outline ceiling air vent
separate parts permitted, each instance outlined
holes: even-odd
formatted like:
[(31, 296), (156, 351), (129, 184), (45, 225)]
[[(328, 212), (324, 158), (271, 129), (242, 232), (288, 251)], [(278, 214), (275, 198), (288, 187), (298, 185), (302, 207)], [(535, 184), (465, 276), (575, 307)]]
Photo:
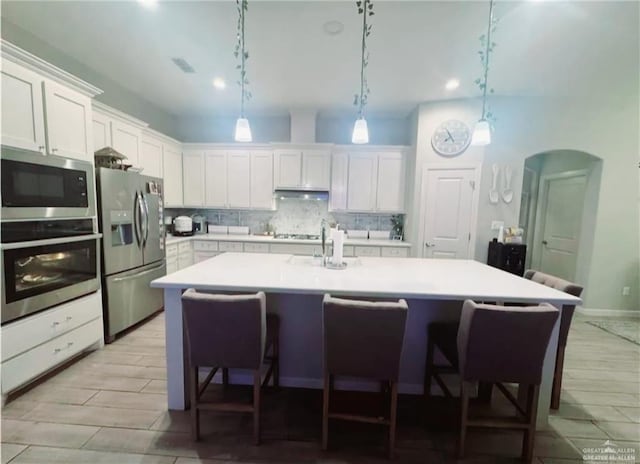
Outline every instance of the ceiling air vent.
[(194, 69), (187, 61), (182, 58), (176, 57), (178, 58), (172, 58), (172, 60), (176, 66), (180, 68), (184, 73), (195, 73)]

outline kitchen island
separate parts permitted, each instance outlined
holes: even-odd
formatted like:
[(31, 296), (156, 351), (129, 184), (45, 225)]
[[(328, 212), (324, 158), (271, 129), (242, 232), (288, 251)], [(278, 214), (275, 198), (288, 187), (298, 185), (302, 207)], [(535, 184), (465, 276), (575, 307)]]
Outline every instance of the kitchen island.
[[(462, 300), (471, 299), (478, 301), (532, 303), (547, 302), (560, 308), (564, 304), (579, 304), (581, 299), (471, 260), (446, 260), (403, 258), (346, 258), (347, 266), (345, 270), (334, 270), (323, 267), (312, 257), (292, 255), (225, 253), (153, 281), (152, 287), (164, 288), (165, 297), (168, 403), (170, 409), (184, 409), (189, 406), (186, 396), (181, 297), (182, 291), (187, 288), (216, 292), (267, 292), (267, 310), (279, 313), (281, 320), (280, 366), (281, 386), (322, 388), (322, 299), (324, 294), (377, 299), (407, 299), (409, 309), (400, 372), (399, 392), (421, 394), (426, 350), (427, 324), (434, 320), (459, 320)], [(559, 321), (552, 334), (545, 358), (538, 416), (538, 423), (546, 425), (558, 336)], [(370, 384), (351, 382), (350, 388), (368, 388)], [(241, 375), (232, 376), (232, 381), (250, 381)]]

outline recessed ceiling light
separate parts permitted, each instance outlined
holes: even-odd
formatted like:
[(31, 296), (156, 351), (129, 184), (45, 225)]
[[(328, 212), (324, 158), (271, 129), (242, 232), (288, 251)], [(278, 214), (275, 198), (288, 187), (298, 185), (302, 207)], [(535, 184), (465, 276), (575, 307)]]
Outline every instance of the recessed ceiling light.
[(145, 7), (150, 9), (154, 9), (157, 6), (158, 0), (139, 0), (137, 1)]
[(323, 28), (324, 32), (328, 35), (332, 35), (332, 36), (340, 34), (344, 29), (344, 25), (342, 22), (335, 20), (331, 20), (329, 21), (328, 21), (323, 24)]
[(459, 80), (454, 78), (455, 79), (451, 79), (448, 81), (447, 82), (445, 86), (447, 90), (454, 90), (458, 88), (460, 84), (460, 82)]
[(226, 88), (226, 84), (224, 80), (221, 78), (214, 78), (212, 81), (213, 86), (218, 89), (224, 89)]

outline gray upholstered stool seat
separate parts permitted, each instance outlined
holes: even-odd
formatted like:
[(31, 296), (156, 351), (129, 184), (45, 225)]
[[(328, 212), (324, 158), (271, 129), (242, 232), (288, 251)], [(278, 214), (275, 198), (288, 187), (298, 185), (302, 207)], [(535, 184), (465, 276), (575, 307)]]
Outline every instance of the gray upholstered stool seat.
[[(195, 440), (199, 440), (199, 411), (203, 409), (252, 413), (254, 420), (254, 440), (257, 445), (260, 440), (260, 410), (261, 386), (266, 385), (273, 375), (274, 386), (278, 386), (278, 343), (279, 319), (276, 314), (266, 314), (266, 298), (263, 292), (246, 295), (221, 295), (197, 292), (193, 289), (188, 289), (182, 297), (183, 321), (189, 370), (189, 387), (191, 407), (192, 431)], [(223, 383), (226, 388), (229, 380), (228, 369), (233, 368), (245, 369), (253, 371), (253, 404), (208, 402), (201, 401), (202, 394), (219, 368), (223, 371)], [(199, 367), (207, 367), (212, 368), (203, 383), (199, 382)], [(261, 368), (265, 360), (270, 362), (263, 382)], [(265, 356), (270, 348), (271, 356)]]
[[(349, 420), (384, 425), (389, 427), (389, 457), (393, 456), (394, 449), (397, 408), (397, 384), (408, 309), (406, 302), (402, 300), (395, 302), (375, 302), (340, 299), (325, 295), (323, 303), (324, 378), (322, 447), (326, 450), (328, 446), (328, 427), (329, 419)], [(372, 380), (382, 384), (385, 401), (388, 393), (390, 408), (388, 417), (381, 417), (377, 415), (358, 415), (330, 410), (330, 397), (335, 376), (355, 377)]]
[[(532, 461), (536, 426), (539, 389), (542, 377), (543, 362), (552, 331), (560, 312), (553, 306), (546, 304), (524, 307), (511, 307), (477, 304), (468, 299), (463, 306), (457, 337), (459, 364), (458, 370), (461, 378), (461, 420), (458, 453), (463, 458), (467, 428), (472, 427), (510, 429), (520, 430), (524, 432), (522, 455), (528, 462)], [(480, 382), (494, 384), (514, 406), (519, 414), (518, 418), (492, 418), (470, 419), (468, 414), (470, 394), (473, 385)], [(515, 383), (526, 389), (527, 395), (524, 407), (502, 383)]]

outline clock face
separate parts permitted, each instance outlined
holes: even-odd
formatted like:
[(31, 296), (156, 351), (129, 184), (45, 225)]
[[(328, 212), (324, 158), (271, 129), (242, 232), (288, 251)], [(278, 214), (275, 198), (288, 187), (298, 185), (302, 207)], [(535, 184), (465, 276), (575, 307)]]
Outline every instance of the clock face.
[(468, 126), (463, 122), (456, 120), (449, 120), (440, 124), (435, 130), (431, 140), (433, 149), (439, 154), (445, 156), (454, 156), (464, 152), (469, 145), (471, 137), (471, 132)]

